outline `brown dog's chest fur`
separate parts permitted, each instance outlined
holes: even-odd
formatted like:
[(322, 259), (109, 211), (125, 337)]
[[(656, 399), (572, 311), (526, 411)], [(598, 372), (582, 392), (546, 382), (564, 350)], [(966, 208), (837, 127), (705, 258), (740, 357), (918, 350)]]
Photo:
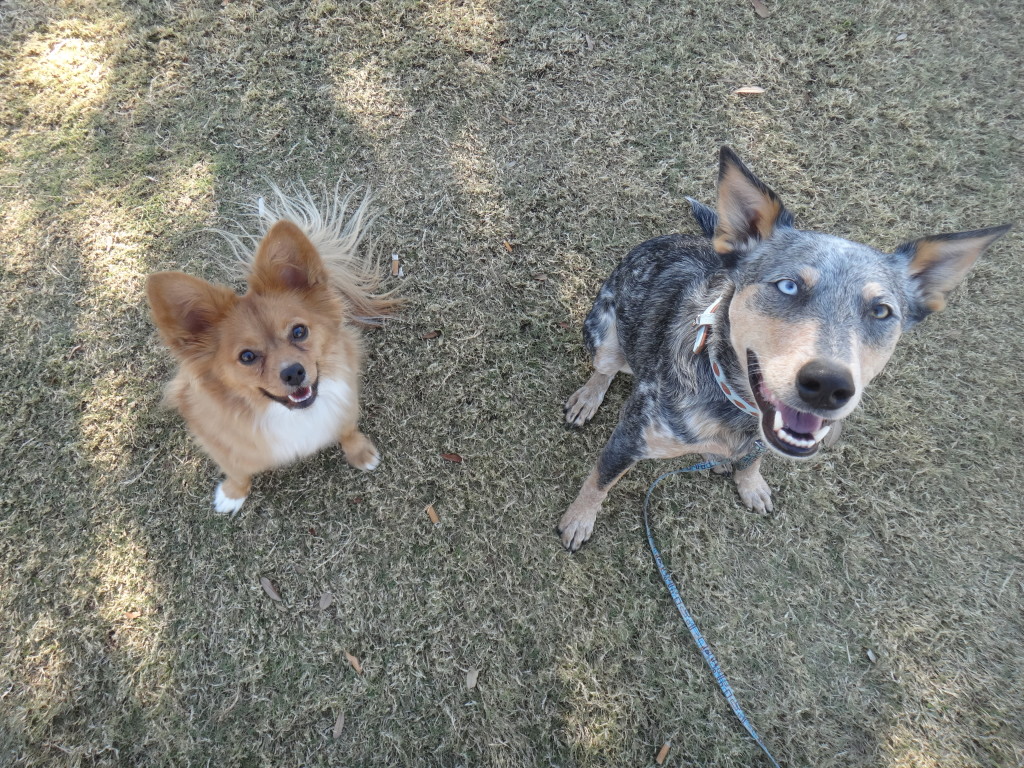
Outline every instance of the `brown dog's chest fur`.
[[(268, 398), (254, 400), (223, 384), (213, 372), (198, 373), (184, 365), (168, 386), (165, 395), (166, 404), (178, 410), (199, 442), (215, 461), (230, 474), (232, 469), (239, 473), (254, 474), (287, 463), (274, 458), (273, 436), (263, 428), (268, 408), (281, 407)], [(319, 363), (319, 379), (340, 382), (351, 392), (352, 403), (357, 402), (359, 391), (359, 372), (362, 355), (361, 344), (351, 330), (341, 324), (330, 350)], [(356, 422), (359, 413), (355, 409), (347, 421)]]

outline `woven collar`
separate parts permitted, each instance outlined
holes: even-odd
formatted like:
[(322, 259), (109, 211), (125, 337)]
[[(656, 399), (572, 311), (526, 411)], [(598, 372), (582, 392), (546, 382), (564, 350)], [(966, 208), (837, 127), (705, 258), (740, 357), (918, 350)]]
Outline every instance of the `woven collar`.
[(715, 357), (712, 346), (708, 346), (711, 330), (715, 323), (716, 313), (722, 303), (724, 296), (719, 296), (706, 310), (693, 321), (693, 326), (698, 328), (696, 339), (692, 351), (697, 354), (707, 349), (713, 375), (723, 393), (731, 403), (744, 412), (759, 418), (761, 414), (758, 408), (736, 393), (728, 383), (723, 369)]

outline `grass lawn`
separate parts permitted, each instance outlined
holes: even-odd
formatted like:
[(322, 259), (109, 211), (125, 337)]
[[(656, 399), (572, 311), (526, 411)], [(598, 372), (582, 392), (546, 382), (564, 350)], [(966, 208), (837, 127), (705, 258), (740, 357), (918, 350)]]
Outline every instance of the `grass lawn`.
[[(579, 433), (562, 428), (561, 404), (589, 373), (579, 328), (598, 285), (628, 248), (656, 234), (696, 231), (683, 196), (713, 200), (718, 146), (729, 143), (782, 197), (803, 226), (890, 248), (918, 236), (1020, 221), (1024, 176), (1021, 140), (1024, 6), (1005, 0), (766, 1), (767, 19), (748, 2), (509, 0), (5, 0), (0, 18), (0, 766), (647, 766), (669, 741), (668, 766), (767, 766), (729, 711), (656, 575), (640, 529), (640, 504), (650, 481), (687, 460), (641, 463), (610, 495), (593, 541), (575, 557), (562, 551), (553, 529), (611, 431), (630, 381), (618, 379), (593, 424)], [(1019, 227), (987, 253), (944, 311), (910, 332), (833, 449), (810, 463), (765, 462), (777, 512), (765, 518), (746, 512), (729, 482), (706, 474), (671, 479), (659, 489), (653, 515), (660, 548), (751, 718), (784, 766), (922, 768), (1024, 765), (1024, 609), (1022, 240)], [(270, 182), (372, 186), (378, 201), (377, 253), (402, 256), (407, 308), (383, 329), (367, 333), (364, 428), (384, 455), (376, 473), (355, 472), (336, 449), (257, 480), (242, 516), (214, 516), (210, 501), (218, 473), (159, 399), (173, 367), (150, 322), (142, 288), (148, 272), (169, 268), (224, 280), (225, 243), (208, 229), (231, 226)], [(282, 602), (269, 599), (260, 579), (276, 584)], [(732, 93), (747, 84), (766, 89), (759, 97)]]

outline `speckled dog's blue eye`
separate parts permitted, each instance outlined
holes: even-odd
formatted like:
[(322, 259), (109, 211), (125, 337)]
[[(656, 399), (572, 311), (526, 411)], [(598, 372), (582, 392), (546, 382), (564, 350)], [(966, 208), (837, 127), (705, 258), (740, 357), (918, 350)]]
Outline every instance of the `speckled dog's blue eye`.
[(797, 294), (799, 290), (799, 287), (795, 281), (788, 279), (784, 279), (776, 282), (775, 285), (779, 291), (786, 295), (793, 296)]
[(877, 304), (872, 308), (871, 313), (872, 317), (876, 319), (885, 319), (891, 316), (892, 310), (890, 307), (884, 304)]

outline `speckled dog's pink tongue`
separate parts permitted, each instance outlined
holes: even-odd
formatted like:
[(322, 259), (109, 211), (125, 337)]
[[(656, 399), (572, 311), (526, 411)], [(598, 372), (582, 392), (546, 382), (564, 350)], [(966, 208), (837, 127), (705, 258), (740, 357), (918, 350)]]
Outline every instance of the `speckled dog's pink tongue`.
[(783, 404), (775, 402), (773, 404), (782, 417), (785, 428), (793, 433), (806, 434), (813, 434), (823, 427), (823, 419), (815, 415), (794, 410)]

